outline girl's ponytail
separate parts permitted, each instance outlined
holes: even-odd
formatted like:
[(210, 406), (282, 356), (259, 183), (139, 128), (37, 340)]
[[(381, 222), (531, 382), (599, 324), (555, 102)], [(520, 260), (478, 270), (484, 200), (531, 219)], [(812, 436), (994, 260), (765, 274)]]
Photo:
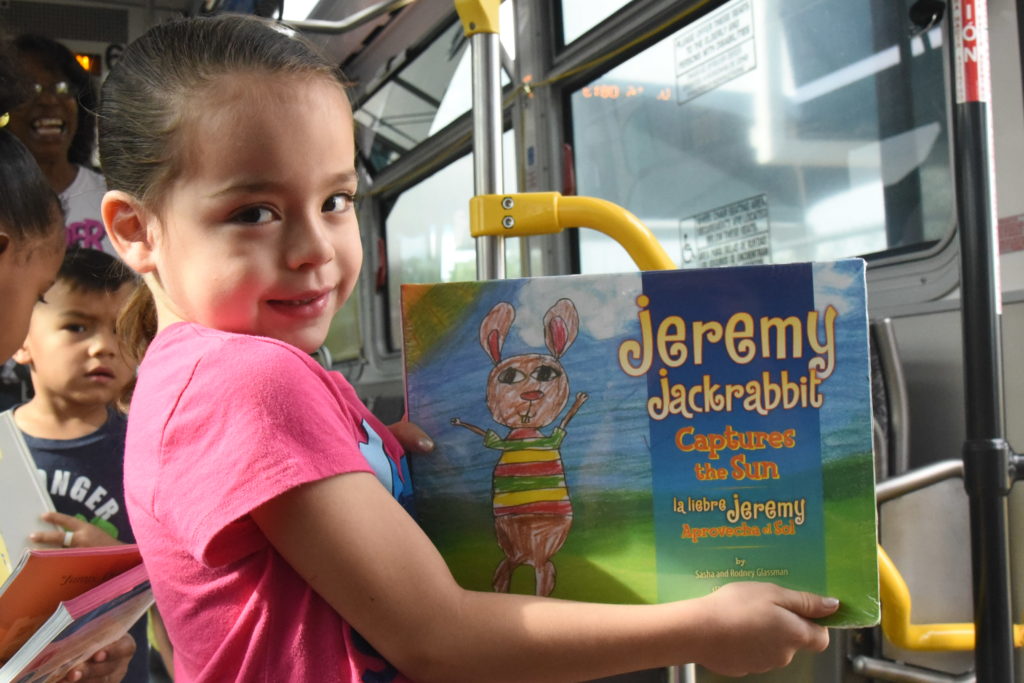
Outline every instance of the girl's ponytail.
[[(146, 284), (141, 281), (118, 315), (116, 326), (124, 354), (131, 363), (138, 366), (147, 348), (157, 332), (157, 317), (155, 303), (151, 292)], [(119, 407), (126, 412), (135, 384), (134, 380), (126, 386), (118, 400)]]

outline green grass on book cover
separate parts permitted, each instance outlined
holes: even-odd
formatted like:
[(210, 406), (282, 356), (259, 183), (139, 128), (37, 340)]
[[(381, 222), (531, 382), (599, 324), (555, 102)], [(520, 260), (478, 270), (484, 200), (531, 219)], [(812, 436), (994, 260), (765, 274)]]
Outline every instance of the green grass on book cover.
[(863, 261), (852, 259), (834, 262), (404, 286), (402, 296), (406, 396), (409, 417), (435, 438), (436, 453), (411, 462), (417, 515), (463, 587), (481, 590), (510, 591), (607, 602), (657, 602), (701, 596), (735, 580), (767, 581), (840, 598), (842, 607), (826, 624), (850, 627), (874, 625), (879, 617), (868, 343)]

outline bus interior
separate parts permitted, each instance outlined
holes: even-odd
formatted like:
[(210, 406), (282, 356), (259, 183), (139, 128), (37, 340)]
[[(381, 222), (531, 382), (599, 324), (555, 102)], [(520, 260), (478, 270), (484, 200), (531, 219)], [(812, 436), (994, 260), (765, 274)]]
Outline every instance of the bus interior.
[[(680, 269), (862, 257), (867, 261), (868, 306), (879, 382), (875, 395), (879, 538), (910, 588), (915, 623), (975, 621), (972, 537), (962, 449), (969, 435), (971, 356), (993, 353), (973, 347), (965, 284), (961, 154), (953, 16), (960, 5), (985, 8), (986, 2), (918, 0), (504, 0), (500, 6), (500, 169), (497, 193), (550, 191), (605, 199), (629, 210), (647, 226)], [(89, 70), (99, 82), (124, 45), (154, 24), (175, 16), (234, 11), (279, 17), (305, 33), (339, 64), (349, 81), (356, 126), (364, 264), (356, 292), (337, 316), (318, 360), (348, 377), (368, 406), (387, 424), (404, 415), (399, 294), (402, 283), (450, 282), (478, 279), (478, 246), (470, 234), (469, 199), (475, 195), (472, 46), (452, 0), (0, 0), (0, 19), (9, 31), (43, 33), (92, 59)], [(977, 201), (991, 209), (988, 240), (994, 292), (996, 420), (1010, 445), (1024, 444), (1024, 347), (1011, 341), (1024, 336), (1024, 6), (1013, 0), (987, 1), (990, 89), (983, 125), (988, 145), (979, 161), (991, 192)], [(974, 651), (923, 651), (896, 647), (877, 629), (835, 632), (826, 654), (798, 657), (790, 667), (751, 681), (1024, 681), (1024, 657), (1014, 648), (1010, 668), (978, 662)], [(581, 228), (500, 241), (505, 277), (636, 271), (623, 247), (602, 233)], [(1024, 621), (1024, 523), (1024, 496), (1018, 486), (1009, 492), (1007, 542), (1010, 611), (1016, 623)], [(748, 230), (724, 248), (700, 229), (722, 212), (743, 217)], [(635, 681), (718, 681), (719, 676), (688, 666), (619, 677)]]

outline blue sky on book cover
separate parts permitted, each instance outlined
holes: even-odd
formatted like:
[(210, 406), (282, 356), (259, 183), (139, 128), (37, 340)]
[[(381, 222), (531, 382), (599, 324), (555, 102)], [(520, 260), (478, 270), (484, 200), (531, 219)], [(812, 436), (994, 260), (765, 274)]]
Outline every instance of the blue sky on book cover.
[[(504, 434), (510, 430), (492, 417), (487, 404), (488, 377), (495, 365), (481, 339), (481, 323), (499, 301), (515, 311), (499, 354), (504, 359), (527, 354), (551, 355), (543, 319), (557, 300), (570, 299), (579, 319), (574, 341), (554, 361), (568, 379), (568, 401), (554, 422), (539, 429), (549, 435), (581, 392), (587, 397), (567, 423), (559, 451), (571, 508), (571, 529), (551, 559), (557, 573), (552, 596), (613, 602), (651, 602), (694, 597), (735, 579), (766, 580), (840, 597), (846, 603), (835, 624), (863, 624), (878, 619), (869, 369), (863, 261), (852, 259), (837, 262), (407, 286), (402, 290), (408, 412), (439, 444), (436, 453), (412, 460), (418, 517), (465, 587), (492, 590), (496, 567), (509, 555), (496, 540), (496, 466), (502, 454), (452, 419)], [(538, 580), (529, 566), (514, 572), (511, 590), (533, 593)], [(762, 386), (760, 402), (738, 394), (752, 381)], [(766, 319), (790, 323), (761, 335), (756, 325)], [(732, 434), (733, 442), (715, 447), (708, 442)], [(658, 342), (658, 328), (669, 318), (666, 337)], [(785, 407), (786, 391), (797, 405)]]

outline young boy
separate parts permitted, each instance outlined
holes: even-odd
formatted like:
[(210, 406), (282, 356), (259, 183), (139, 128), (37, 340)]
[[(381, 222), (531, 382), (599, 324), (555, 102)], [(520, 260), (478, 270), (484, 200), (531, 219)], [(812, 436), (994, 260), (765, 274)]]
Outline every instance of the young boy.
[[(119, 311), (137, 285), (136, 276), (118, 260), (99, 250), (71, 248), (67, 251), (55, 283), (34, 307), (28, 335), (13, 359), (29, 367), (35, 395), (27, 402), (14, 408), (14, 418), (24, 437), (57, 510), (45, 518), (65, 530), (33, 534), (33, 541), (56, 546), (90, 547), (134, 542), (123, 496), (123, 459), (126, 418), (112, 406), (135, 374), (120, 350), (114, 327)], [(144, 619), (131, 630), (137, 646), (124, 681), (148, 681), (148, 649)]]

